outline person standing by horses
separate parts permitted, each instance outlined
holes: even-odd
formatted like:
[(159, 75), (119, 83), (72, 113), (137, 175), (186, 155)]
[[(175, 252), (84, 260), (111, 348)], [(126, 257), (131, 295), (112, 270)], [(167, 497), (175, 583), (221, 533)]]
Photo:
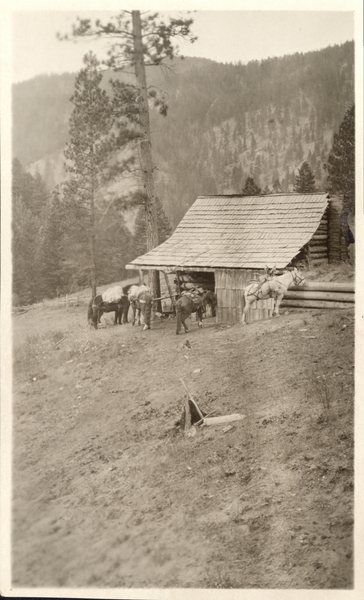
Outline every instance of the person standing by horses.
[(139, 326), (141, 323), (141, 316), (143, 317), (144, 323), (143, 331), (151, 328), (151, 315), (153, 300), (151, 289), (143, 284), (139, 286), (135, 285), (131, 286), (128, 292), (128, 297), (132, 310), (133, 315), (132, 320), (132, 325), (135, 325), (135, 321)]

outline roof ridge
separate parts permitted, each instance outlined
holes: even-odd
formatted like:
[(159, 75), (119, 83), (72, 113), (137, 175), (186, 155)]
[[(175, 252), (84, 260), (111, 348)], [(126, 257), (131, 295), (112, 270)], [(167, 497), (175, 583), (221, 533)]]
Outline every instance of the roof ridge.
[(329, 192), (321, 191), (314, 192), (304, 192), (300, 193), (292, 192), (284, 192), (268, 194), (258, 194), (254, 195), (238, 194), (216, 194), (200, 195), (196, 198), (220, 198), (239, 197), (243, 198), (266, 197), (289, 196), (298, 196), (321, 195), (329, 195)]

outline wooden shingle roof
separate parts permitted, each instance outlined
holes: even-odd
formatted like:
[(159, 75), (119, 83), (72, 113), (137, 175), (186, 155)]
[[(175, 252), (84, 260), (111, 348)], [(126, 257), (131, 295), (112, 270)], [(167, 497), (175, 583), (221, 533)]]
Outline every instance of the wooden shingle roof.
[(283, 269), (311, 238), (317, 229), (328, 202), (328, 195), (324, 193), (294, 194), (276, 194), (260, 196), (200, 196), (194, 203), (185, 215), (170, 238), (151, 251), (133, 260), (130, 264), (130, 268), (197, 268), (263, 268), (267, 265)]

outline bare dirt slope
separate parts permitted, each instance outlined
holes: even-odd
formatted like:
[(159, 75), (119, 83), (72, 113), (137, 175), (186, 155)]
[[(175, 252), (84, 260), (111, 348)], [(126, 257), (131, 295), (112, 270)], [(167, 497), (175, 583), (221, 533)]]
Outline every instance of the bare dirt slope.
[[(104, 328), (94, 331), (87, 326), (83, 307), (35, 309), (14, 318), (13, 586), (179, 587), (206, 588), (350, 588), (353, 584), (353, 428), (354, 310), (312, 311), (288, 310), (279, 318), (245, 326), (218, 327), (208, 318), (200, 331), (192, 319), (188, 335), (175, 336), (175, 319), (153, 321), (151, 332), (130, 325), (112, 326), (111, 314), (103, 317)], [(195, 436), (186, 437), (175, 424), (180, 419), (185, 395), (181, 377), (204, 411), (218, 416), (239, 412), (246, 417), (235, 423), (198, 428)]]

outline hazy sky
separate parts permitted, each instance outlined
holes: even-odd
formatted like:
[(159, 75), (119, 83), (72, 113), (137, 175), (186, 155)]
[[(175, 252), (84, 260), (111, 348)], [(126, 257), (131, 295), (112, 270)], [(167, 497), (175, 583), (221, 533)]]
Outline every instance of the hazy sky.
[[(354, 39), (354, 14), (350, 0), (342, 6), (347, 10), (335, 10), (335, 2), (330, 4), (325, 3), (321, 4), (331, 8), (327, 11), (320, 11), (320, 2), (315, 3), (316, 10), (299, 11), (295, 10), (198, 10), (191, 15), (194, 20), (193, 31), (199, 38), (195, 44), (179, 43), (183, 55), (209, 58), (221, 62), (242, 62), (293, 53), (315, 50)], [(14, 82), (22, 81), (42, 73), (76, 72), (81, 68), (83, 55), (91, 48), (101, 57), (106, 51), (105, 42), (83, 41), (76, 44), (57, 40), (56, 32), (68, 33), (77, 16), (93, 18), (99, 16), (104, 16), (106, 21), (108, 15), (117, 14), (117, 10), (109, 13), (83, 10), (72, 11), (46, 10), (17, 10), (11, 13), (11, 20), (12, 78)], [(31, 2), (27, 6), (37, 8), (40, 4)], [(72, 7), (85, 5), (72, 2)], [(270, 7), (273, 3), (266, 1), (265, 6)], [(215, 4), (209, 2), (209, 6), (220, 6)], [(244, 6), (242, 2), (234, 4)], [(283, 2), (283, 7), (288, 4)]]

